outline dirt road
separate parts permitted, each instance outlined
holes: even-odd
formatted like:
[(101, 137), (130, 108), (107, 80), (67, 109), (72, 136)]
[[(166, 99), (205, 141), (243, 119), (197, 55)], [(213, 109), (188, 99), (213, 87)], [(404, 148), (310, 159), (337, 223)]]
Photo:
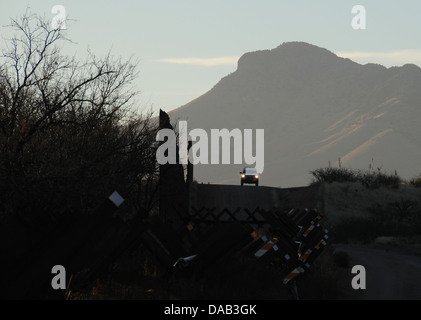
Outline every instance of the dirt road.
[[(421, 257), (404, 254), (393, 250), (376, 249), (364, 247), (347, 245), (335, 245), (337, 251), (344, 251), (349, 254), (351, 267), (355, 265), (361, 265), (365, 267), (366, 271), (366, 290), (360, 290), (356, 293), (356, 297), (365, 300), (384, 300), (421, 299)], [(352, 290), (350, 283), (350, 290)]]

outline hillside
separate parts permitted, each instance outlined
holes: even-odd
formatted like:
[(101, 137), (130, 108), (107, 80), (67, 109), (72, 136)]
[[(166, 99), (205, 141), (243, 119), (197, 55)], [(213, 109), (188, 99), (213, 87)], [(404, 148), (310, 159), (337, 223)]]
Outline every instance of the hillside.
[[(361, 65), (348, 59), (340, 58), (330, 51), (306, 43), (292, 42), (283, 44), (274, 49), (247, 53), (239, 59), (237, 71), (223, 78), (210, 91), (187, 104), (170, 112), (172, 120), (187, 120), (189, 129), (202, 128), (206, 130), (227, 128), (252, 129), (265, 129), (265, 166), (261, 181), (262, 185), (288, 187), (308, 184), (311, 178), (308, 171), (330, 164), (335, 165), (340, 157), (343, 166), (367, 169), (370, 164), (385, 171), (394, 172), (405, 178), (413, 177), (421, 172), (421, 137), (419, 127), (421, 116), (421, 69), (413, 64), (389, 68), (374, 64)], [(244, 165), (227, 165), (196, 165), (194, 178), (200, 182), (239, 184), (238, 173)]]

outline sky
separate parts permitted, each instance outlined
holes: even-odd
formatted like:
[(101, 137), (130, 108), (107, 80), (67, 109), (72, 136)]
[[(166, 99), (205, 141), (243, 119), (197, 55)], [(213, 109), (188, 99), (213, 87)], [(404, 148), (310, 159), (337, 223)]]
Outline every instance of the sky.
[[(412, 63), (421, 66), (421, 0), (392, 1), (388, 0), (319, 0), (284, 1), (280, 0), (139, 0), (102, 1), (96, 0), (64, 0), (10, 1), (0, 0), (0, 36), (6, 38), (11, 35), (8, 27), (11, 18), (22, 16), (27, 9), (52, 21), (58, 13), (51, 13), (55, 5), (63, 5), (66, 15), (66, 36), (73, 41), (63, 46), (63, 53), (84, 58), (88, 49), (99, 56), (106, 55), (110, 50), (113, 55), (127, 59), (131, 57), (138, 61), (139, 76), (134, 85), (140, 93), (137, 104), (140, 109), (148, 109), (169, 111), (179, 107), (206, 93), (222, 78), (236, 70), (238, 58), (246, 52), (271, 49), (290, 41), (303, 41), (329, 50), (359, 63), (378, 63), (389, 67)], [(361, 11), (352, 13), (352, 8), (359, 4), (365, 8), (365, 29), (354, 29), (351, 21), (361, 17)]]

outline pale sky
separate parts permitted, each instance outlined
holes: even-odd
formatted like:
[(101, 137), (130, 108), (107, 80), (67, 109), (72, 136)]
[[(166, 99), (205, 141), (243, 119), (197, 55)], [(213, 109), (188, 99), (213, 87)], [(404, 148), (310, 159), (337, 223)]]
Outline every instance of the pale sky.
[[(108, 1), (90, 0), (30, 1), (26, 0), (12, 1), (0, 0), (0, 36), (8, 36), (5, 26), (10, 22), (10, 18), (21, 16), (29, 6), (32, 13), (40, 14), (50, 20), (55, 16), (51, 11), (56, 4), (64, 6), (68, 18), (66, 34), (75, 44), (65, 46), (64, 53), (84, 56), (88, 48), (97, 55), (105, 55), (110, 49), (114, 55), (126, 58), (132, 56), (139, 61), (139, 77), (134, 87), (141, 92), (139, 106), (169, 111), (187, 103), (210, 90), (221, 78), (236, 70), (238, 58), (243, 54), (250, 51), (272, 49), (287, 41), (304, 41), (324, 48), (360, 63), (379, 63), (388, 67), (412, 63), (421, 66), (421, 0), (392, 1), (388, 0), (304, 0), (298, 1), (262, 0), (166, 0), (136, 1), (132, 0)], [(350, 24), (355, 15), (351, 12), (354, 5), (362, 5), (366, 10), (366, 30), (354, 30)]]

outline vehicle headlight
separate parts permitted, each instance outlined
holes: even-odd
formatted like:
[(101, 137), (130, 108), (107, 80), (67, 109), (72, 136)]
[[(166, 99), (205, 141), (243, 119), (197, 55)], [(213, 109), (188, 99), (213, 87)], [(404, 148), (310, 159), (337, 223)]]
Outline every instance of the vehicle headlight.
[(241, 175), (242, 178), (246, 178), (245, 177), (244, 173), (243, 175)]
[(260, 177), (257, 175), (255, 175), (255, 178), (258, 179)]

